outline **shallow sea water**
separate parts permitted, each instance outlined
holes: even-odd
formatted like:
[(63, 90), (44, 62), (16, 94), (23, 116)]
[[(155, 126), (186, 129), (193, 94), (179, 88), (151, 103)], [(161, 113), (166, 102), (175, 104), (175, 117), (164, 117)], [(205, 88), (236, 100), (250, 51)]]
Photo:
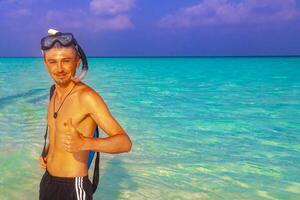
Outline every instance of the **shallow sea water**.
[[(132, 152), (120, 154), (109, 154), (101, 153), (100, 172), (100, 183), (93, 199), (109, 200), (122, 199), (142, 200), (147, 199), (175, 200), (184, 199), (229, 199), (299, 199), (300, 189), (300, 57), (271, 57), (245, 58), (241, 57), (221, 58), (204, 58), (89, 58), (89, 73), (83, 81), (100, 93), (114, 116), (131, 137), (133, 144)], [(51, 80), (41, 58), (0, 58), (0, 200), (27, 200), (38, 199), (39, 182), (44, 170), (39, 167), (38, 158), (42, 150), (46, 111)], [(103, 131), (100, 137), (107, 137)]]

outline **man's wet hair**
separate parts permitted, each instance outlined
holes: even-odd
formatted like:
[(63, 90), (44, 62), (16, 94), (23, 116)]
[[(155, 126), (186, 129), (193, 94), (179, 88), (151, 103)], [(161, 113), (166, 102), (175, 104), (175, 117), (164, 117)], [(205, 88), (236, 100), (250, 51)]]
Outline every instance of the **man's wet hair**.
[(57, 48), (55, 49), (68, 48), (72, 48), (78, 57), (79, 59), (80, 57), (80, 56), (74, 44), (70, 44), (72, 45), (66, 47), (62, 45), (58, 42), (55, 42), (53, 46), (49, 49), (45, 50), (42, 50), (43, 57), (45, 58), (45, 56), (46, 52), (50, 50), (50, 49)]

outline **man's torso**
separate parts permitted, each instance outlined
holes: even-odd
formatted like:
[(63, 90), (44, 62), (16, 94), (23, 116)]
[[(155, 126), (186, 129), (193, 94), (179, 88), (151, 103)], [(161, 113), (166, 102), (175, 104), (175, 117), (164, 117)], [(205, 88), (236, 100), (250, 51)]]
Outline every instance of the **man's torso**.
[[(82, 95), (84, 95), (84, 90), (91, 90), (91, 88), (80, 81), (75, 87), (73, 91), (67, 96), (64, 102), (58, 112), (58, 115), (56, 119), (53, 117), (54, 111), (53, 104), (54, 98), (51, 98), (48, 107), (47, 117), (47, 121), (49, 133), (49, 148), (47, 162), (47, 169), (52, 176), (70, 177), (83, 176), (87, 175), (87, 162), (89, 151), (81, 151), (72, 153), (67, 151), (64, 149), (63, 140), (64, 135), (68, 130), (64, 123), (67, 123), (68, 119), (72, 117), (72, 123), (77, 129), (81, 133), (86, 137), (93, 137), (93, 134), (96, 127), (96, 124), (86, 110), (84, 106), (80, 101)], [(58, 102), (58, 100), (56, 97), (55, 104), (55, 111), (57, 111), (62, 102)]]

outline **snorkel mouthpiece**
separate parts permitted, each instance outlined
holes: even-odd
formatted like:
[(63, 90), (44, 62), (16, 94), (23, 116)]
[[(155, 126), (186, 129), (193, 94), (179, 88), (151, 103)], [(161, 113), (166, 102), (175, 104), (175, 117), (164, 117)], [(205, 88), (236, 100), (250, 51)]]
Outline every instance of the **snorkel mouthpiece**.
[[(56, 42), (57, 41), (59, 41), (59, 43), (63, 44), (60, 39), (61, 39), (60, 36), (65, 36), (68, 34), (72, 40), (69, 40), (75, 47), (76, 50), (80, 56), (82, 63), (82, 70), (79, 75), (75, 75), (74, 79), (77, 79), (77, 81), (83, 80), (87, 73), (88, 67), (87, 57), (86, 56), (84, 52), (80, 46), (77, 42), (73, 35), (74, 34), (68, 33), (63, 33), (57, 30), (53, 29), (48, 29), (48, 36), (47, 36), (44, 38), (51, 37), (57, 37), (57, 39), (51, 41), (53, 42), (52, 44)], [(65, 43), (66, 44), (62, 46), (72, 45), (71, 44)], [(50, 43), (51, 45), (51, 42)], [(43, 48), (43, 45), (42, 46)], [(51, 46), (50, 47), (51, 49)]]

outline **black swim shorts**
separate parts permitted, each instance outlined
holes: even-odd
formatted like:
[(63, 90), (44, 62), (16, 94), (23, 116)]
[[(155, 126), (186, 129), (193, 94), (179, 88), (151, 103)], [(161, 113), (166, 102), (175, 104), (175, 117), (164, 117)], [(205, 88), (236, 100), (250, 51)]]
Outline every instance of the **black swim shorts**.
[(39, 200), (91, 200), (93, 199), (92, 194), (93, 196), (92, 189), (92, 184), (88, 177), (88, 175), (84, 176), (76, 177), (59, 177), (50, 175), (47, 169), (46, 169), (40, 183), (39, 196)]

